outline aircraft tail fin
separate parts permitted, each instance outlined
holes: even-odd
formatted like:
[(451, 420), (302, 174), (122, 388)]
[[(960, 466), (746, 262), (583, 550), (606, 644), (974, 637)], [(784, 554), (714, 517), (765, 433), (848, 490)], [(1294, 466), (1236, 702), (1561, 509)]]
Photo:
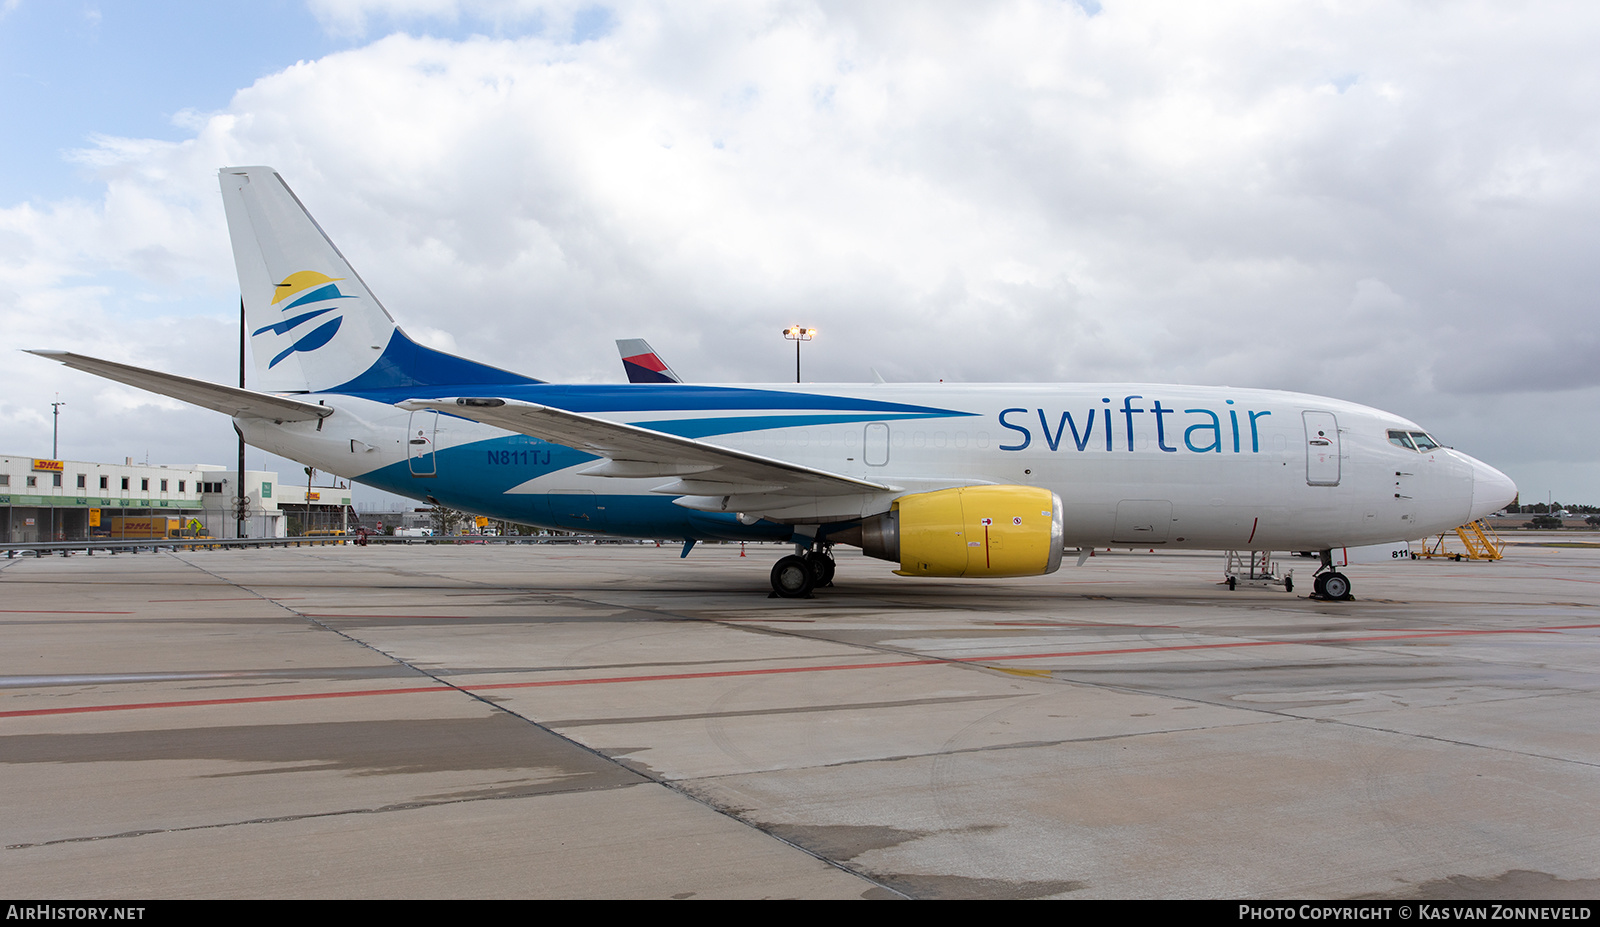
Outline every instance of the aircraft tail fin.
[(220, 170), (220, 182), (255, 364), (255, 387), (271, 392), (357, 391), (472, 383), (530, 383), (539, 381), (422, 346), (406, 336), (283, 180), (270, 167), (233, 167)]
[(644, 339), (619, 339), (616, 343), (622, 358), (624, 368), (630, 383), (682, 383), (681, 379), (659, 356)]

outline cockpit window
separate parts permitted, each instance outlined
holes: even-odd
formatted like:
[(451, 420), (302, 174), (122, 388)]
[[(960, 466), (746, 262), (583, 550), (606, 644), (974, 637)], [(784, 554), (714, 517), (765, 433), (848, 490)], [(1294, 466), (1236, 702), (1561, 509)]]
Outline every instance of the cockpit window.
[(1399, 447), (1426, 453), (1442, 446), (1425, 432), (1410, 432), (1398, 430), (1389, 430), (1387, 433), (1389, 442)]

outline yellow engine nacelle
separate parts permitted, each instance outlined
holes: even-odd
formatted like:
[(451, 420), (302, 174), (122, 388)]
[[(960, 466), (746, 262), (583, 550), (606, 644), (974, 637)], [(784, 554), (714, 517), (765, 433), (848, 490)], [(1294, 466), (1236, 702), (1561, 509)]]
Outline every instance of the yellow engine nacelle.
[(963, 487), (902, 496), (892, 504), (891, 511), (862, 522), (861, 545), (867, 555), (900, 563), (899, 575), (961, 577), (998, 577), (1042, 575), (1054, 572), (1061, 564), (1063, 532), (1060, 498), (1051, 491), (1036, 487), (1004, 485)]

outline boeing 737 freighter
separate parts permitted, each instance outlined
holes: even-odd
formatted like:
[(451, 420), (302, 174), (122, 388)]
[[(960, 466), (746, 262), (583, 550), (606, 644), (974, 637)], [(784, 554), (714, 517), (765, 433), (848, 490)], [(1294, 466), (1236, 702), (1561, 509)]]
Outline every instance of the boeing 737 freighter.
[(530, 525), (638, 537), (724, 540), (778, 540), (796, 545), (770, 572), (774, 593), (797, 598), (832, 580), (834, 544), (856, 545), (910, 577), (1013, 577), (1053, 573), (1067, 548), (1118, 547), (1323, 552), (1313, 589), (1320, 598), (1348, 599), (1350, 580), (1332, 569), (1331, 549), (1414, 539), (1450, 529), (1506, 506), (1517, 488), (1498, 470), (1439, 443), (1412, 421), (1365, 406), (1305, 394), (1251, 389), (1154, 384), (923, 384), (711, 386), (673, 383), (560, 386), (425, 347), (407, 337), (276, 172), (263, 166), (220, 171), (226, 215), (245, 305), (258, 390), (240, 389), (59, 351), (34, 351), (78, 369), (226, 413), (253, 446), (401, 495)]

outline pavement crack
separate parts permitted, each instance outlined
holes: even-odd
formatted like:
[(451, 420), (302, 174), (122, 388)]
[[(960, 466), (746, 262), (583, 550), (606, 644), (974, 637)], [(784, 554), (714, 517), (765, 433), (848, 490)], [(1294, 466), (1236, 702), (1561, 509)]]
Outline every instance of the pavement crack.
[(210, 831), (254, 825), (273, 824), (361, 815), (381, 814), (487, 801), (502, 801), (540, 798), (556, 795), (629, 788), (645, 783), (633, 782), (599, 788), (589, 787), (561, 790), (543, 790), (535, 794), (513, 795), (486, 795), (477, 797), (399, 802), (368, 808), (358, 808), (287, 815), (266, 816), (233, 821), (168, 828), (139, 829), (107, 834), (66, 837), (34, 842), (6, 845), (5, 850), (26, 850), (66, 844), (75, 844), (143, 837), (155, 835)]
[[(419, 667), (251, 588), (169, 553), (175, 559), (226, 584), (260, 598), (314, 625), (393, 661), (489, 707), (493, 710), (516, 718), (582, 751), (658, 785), (723, 817), (750, 828), (803, 853), (830, 867), (854, 876), (883, 890), (898, 893), (895, 889), (861, 869), (818, 853), (748, 821), (728, 809), (649, 769), (638, 768), (618, 757), (612, 756), (497, 702), (490, 697), (463, 688), (443, 678), (436, 672)], [(580, 597), (556, 593), (559, 598), (578, 601), (588, 601)], [(696, 617), (668, 615), (677, 620), (703, 621)], [(369, 809), (346, 813), (372, 813)]]

